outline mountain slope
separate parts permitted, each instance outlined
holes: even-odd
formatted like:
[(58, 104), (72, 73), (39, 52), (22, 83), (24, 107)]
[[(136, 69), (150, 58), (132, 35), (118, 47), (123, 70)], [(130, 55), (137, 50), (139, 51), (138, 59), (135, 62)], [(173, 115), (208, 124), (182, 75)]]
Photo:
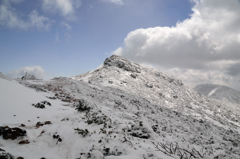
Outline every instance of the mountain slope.
[(237, 91), (231, 88), (225, 86), (212, 84), (199, 84), (201, 85), (197, 85), (194, 89), (195, 90), (198, 92), (202, 93), (202, 94), (211, 98), (223, 100), (228, 100), (228, 101), (233, 103), (240, 104), (240, 92)]
[[(221, 116), (221, 112), (227, 113), (229, 111), (236, 110), (238, 113), (240, 109), (234, 105), (229, 103), (223, 103), (210, 100), (198, 93), (194, 91), (183, 85), (181, 81), (156, 70), (143, 67), (124, 58), (114, 55), (106, 59), (102, 67), (93, 71), (89, 73), (71, 78), (71, 79), (84, 81), (89, 83), (92, 85), (100, 85), (106, 87), (116, 88), (128, 93), (135, 95), (141, 98), (149, 100), (153, 104), (155, 104), (189, 115), (195, 114), (199, 119), (203, 119), (206, 117), (212, 117), (215, 113), (219, 112), (218, 116)], [(240, 118), (235, 113), (230, 116), (235, 116), (235, 118)], [(218, 108), (221, 107), (221, 110)]]
[[(240, 140), (239, 109), (236, 105), (225, 102), (221, 102), (210, 99), (188, 88), (179, 80), (153, 69), (145, 68), (124, 58), (113, 55), (105, 60), (102, 66), (93, 71), (77, 76), (69, 78), (55, 78), (49, 81), (18, 81), (23, 85), (37, 91), (33, 93), (47, 96), (46, 100), (52, 103), (57, 102), (52, 106), (58, 110), (50, 110), (48, 106), (44, 109), (34, 108), (39, 111), (49, 111), (53, 114), (45, 117), (39, 115), (39, 118), (28, 119), (32, 122), (23, 122), (26, 126), (21, 128), (27, 131), (27, 135), (22, 138), (18, 138), (13, 141), (5, 140), (0, 137), (0, 148), (10, 153), (15, 156), (21, 156), (25, 158), (32, 158), (32, 156), (59, 159), (73, 159), (77, 158), (86, 159), (94, 158), (103, 159), (175, 159), (181, 158), (185, 159), (198, 158), (210, 159), (214, 158), (229, 159), (239, 159), (240, 155)], [(28, 102), (17, 105), (26, 109), (33, 106)], [(38, 122), (44, 123), (47, 119), (53, 124), (38, 126), (34, 123)], [(28, 140), (30, 144), (20, 145), (17, 143), (22, 140)], [(10, 123), (6, 126), (12, 127), (19, 127), (20, 123)], [(11, 101), (7, 101), (3, 107), (7, 107)], [(7, 124), (0, 121), (2, 127)], [(5, 111), (6, 114), (11, 114), (11, 111)], [(5, 93), (0, 93), (4, 97)]]

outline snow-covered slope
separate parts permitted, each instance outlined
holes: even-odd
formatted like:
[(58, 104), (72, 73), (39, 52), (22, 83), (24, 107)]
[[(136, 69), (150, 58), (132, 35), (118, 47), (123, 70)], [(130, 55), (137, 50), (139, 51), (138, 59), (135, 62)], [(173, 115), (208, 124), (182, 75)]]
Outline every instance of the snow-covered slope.
[(225, 86), (212, 84), (199, 84), (201, 85), (197, 85), (194, 89), (195, 90), (198, 92), (202, 93), (202, 94), (211, 98), (223, 100), (228, 100), (228, 101), (233, 103), (240, 104), (240, 92), (237, 91), (231, 88)]
[[(23, 101), (18, 105), (12, 105), (12, 107), (23, 107), (22, 112), (31, 109), (32, 114), (36, 114), (39, 118), (29, 115), (30, 122), (21, 120), (27, 126), (23, 127), (16, 121), (9, 123), (0, 121), (0, 126), (19, 127), (27, 131), (26, 136), (17, 138), (16, 140), (5, 140), (0, 137), (0, 152), (2, 148), (16, 157), (21, 156), (27, 159), (33, 158), (74, 159), (78, 158), (85, 159), (172, 159), (184, 158), (182, 159), (198, 158), (211, 159), (215, 158), (228, 159), (240, 159), (240, 137), (239, 120), (240, 108), (233, 104), (226, 102), (220, 102), (206, 97), (188, 88), (179, 80), (153, 69), (145, 68), (124, 58), (114, 55), (105, 60), (102, 66), (88, 73), (70, 78), (58, 78), (48, 81), (20, 81), (26, 88), (16, 83), (8, 81), (0, 81), (4, 85), (12, 86), (18, 90), (24, 90), (20, 96)], [(39, 102), (39, 100), (45, 100), (53, 104), (50, 108), (48, 105), (45, 109), (34, 108), (31, 103)], [(11, 105), (11, 100), (5, 100), (1, 113), (10, 114), (9, 117), (16, 118), (21, 114), (20, 112), (15, 116), (11, 116), (12, 110), (5, 108)], [(2, 99), (9, 96), (0, 88)], [(31, 143), (21, 145), (18, 143), (22, 140), (27, 140)], [(44, 124), (40, 126), (34, 123), (39, 122), (44, 123), (51, 120), (51, 124)], [(40, 112), (45, 112), (50, 115), (43, 116)], [(34, 99), (29, 100), (24, 94)], [(78, 112), (72, 107), (78, 108)]]

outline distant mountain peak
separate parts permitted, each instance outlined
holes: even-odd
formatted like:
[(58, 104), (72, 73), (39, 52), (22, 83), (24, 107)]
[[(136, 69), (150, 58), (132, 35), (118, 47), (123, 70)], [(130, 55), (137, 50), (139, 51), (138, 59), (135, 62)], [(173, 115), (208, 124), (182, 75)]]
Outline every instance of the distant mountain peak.
[(200, 84), (195, 87), (194, 90), (202, 94), (211, 98), (222, 100), (227, 100), (233, 103), (235, 103), (240, 104), (240, 92), (237, 91), (229, 87), (221, 85), (213, 84)]

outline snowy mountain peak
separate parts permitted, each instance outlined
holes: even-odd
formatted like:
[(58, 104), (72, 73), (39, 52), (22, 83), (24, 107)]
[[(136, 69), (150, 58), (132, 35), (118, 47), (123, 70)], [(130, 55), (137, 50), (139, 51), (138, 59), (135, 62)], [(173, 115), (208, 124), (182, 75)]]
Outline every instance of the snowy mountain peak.
[(138, 73), (141, 73), (140, 65), (137, 64), (132, 62), (127, 59), (116, 55), (112, 55), (111, 57), (107, 58), (104, 62), (104, 66), (114, 66), (124, 69), (124, 70)]
[(233, 89), (226, 86), (213, 84), (199, 84), (201, 85), (197, 85), (194, 89), (195, 90), (198, 92), (202, 93), (202, 94), (211, 98), (222, 100), (226, 100), (233, 103), (240, 104), (240, 92), (237, 91)]

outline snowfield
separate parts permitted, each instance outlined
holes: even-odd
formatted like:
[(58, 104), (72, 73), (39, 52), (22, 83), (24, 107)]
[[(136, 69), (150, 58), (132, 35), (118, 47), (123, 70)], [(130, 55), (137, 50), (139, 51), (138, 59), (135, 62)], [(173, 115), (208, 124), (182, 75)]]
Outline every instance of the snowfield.
[[(8, 80), (1, 76), (0, 81), (0, 154), (6, 158), (16, 158), (21, 157), (25, 159), (39, 158), (54, 159), (166, 159), (201, 159), (240, 159), (240, 106), (226, 101), (222, 102), (208, 98), (186, 87), (181, 81), (156, 70), (143, 67), (124, 58), (113, 55), (104, 61), (103, 65), (95, 70), (82, 75), (69, 78), (61, 77), (48, 81), (36, 80)], [(15, 127), (20, 128), (23, 133), (15, 138), (6, 136), (3, 131), (9, 131)], [(44, 107), (43, 109), (36, 107)]]

